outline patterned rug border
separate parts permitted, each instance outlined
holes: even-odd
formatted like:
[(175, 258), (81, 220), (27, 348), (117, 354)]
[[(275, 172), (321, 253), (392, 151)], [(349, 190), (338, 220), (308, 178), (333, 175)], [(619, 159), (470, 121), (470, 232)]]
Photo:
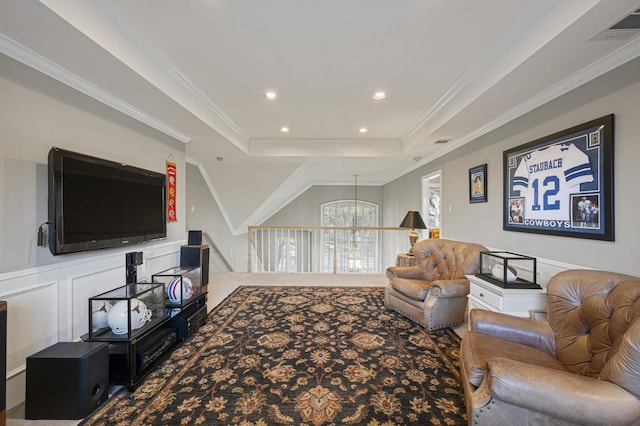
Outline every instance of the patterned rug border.
[[(246, 310), (255, 301), (247, 294), (243, 300), (235, 301), (243, 292), (266, 291), (275, 294), (282, 292), (302, 293), (306, 291), (314, 292), (347, 293), (359, 292), (379, 295), (384, 292), (384, 287), (378, 286), (361, 287), (357, 286), (277, 286), (239, 285), (208, 313), (205, 326), (214, 327), (206, 335), (210, 335), (205, 343), (197, 340), (204, 340), (205, 333), (196, 333), (188, 338), (164, 361), (145, 377), (134, 392), (130, 392), (124, 387), (114, 394), (110, 399), (87, 418), (78, 425), (172, 424), (215, 424), (268, 425), (263, 421), (251, 422), (236, 415), (221, 423), (188, 418), (184, 418), (178, 423), (166, 419), (149, 422), (144, 410), (131, 418), (132, 413), (127, 404), (135, 405), (137, 401), (147, 401), (150, 406), (157, 405), (161, 401), (169, 398), (174, 388), (184, 381), (184, 377), (196, 366), (211, 349), (210, 342), (222, 331), (229, 329), (240, 313)], [(447, 349), (434, 344), (428, 347), (458, 383), (447, 383), (448, 386), (459, 387), (454, 391), (450, 389), (446, 391), (458, 397), (457, 404), (451, 407), (449, 401), (436, 401), (442, 406), (438, 409), (452, 410), (458, 418), (431, 418), (431, 424), (466, 425), (466, 414), (464, 409), (462, 388), (458, 363), (460, 336), (450, 328), (430, 332), (391, 310), (386, 309), (382, 314), (393, 317), (394, 321), (405, 322), (410, 329), (424, 335), (430, 342), (434, 337), (448, 339), (453, 343)], [(390, 415), (386, 421), (369, 420), (368, 425), (387, 425), (414, 423), (410, 420), (418, 420), (416, 416), (396, 417), (397, 424)], [(301, 424), (339, 424), (315, 417), (312, 412), (305, 418), (306, 422)], [(184, 347), (190, 348), (188, 359), (177, 362), (174, 355)], [(278, 424), (294, 424), (284, 420), (293, 418), (278, 412), (276, 407), (276, 413), (272, 415), (272, 419), (279, 419)], [(419, 413), (432, 408), (432, 406), (414, 408)], [(409, 384), (415, 390), (415, 385), (405, 378), (402, 383)], [(159, 377), (170, 376), (158, 386)], [(108, 413), (115, 410), (110, 418)], [(439, 378), (435, 375), (431, 381)], [(419, 423), (424, 424), (424, 419)]]

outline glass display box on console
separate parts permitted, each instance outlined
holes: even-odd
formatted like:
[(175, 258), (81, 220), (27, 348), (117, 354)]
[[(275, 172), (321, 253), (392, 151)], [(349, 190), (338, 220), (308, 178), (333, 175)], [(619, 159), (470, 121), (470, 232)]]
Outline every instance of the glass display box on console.
[(163, 283), (132, 283), (109, 291), (93, 297), (89, 298), (89, 339), (93, 341), (106, 341), (129, 340), (151, 328), (168, 318), (165, 306), (165, 289)]
[(165, 303), (168, 308), (182, 308), (198, 298), (202, 294), (201, 283), (201, 267), (183, 267), (177, 266), (152, 275), (152, 281), (155, 283), (162, 283), (165, 287)]
[(480, 271), (478, 277), (506, 289), (538, 289), (542, 288), (537, 284), (537, 267), (536, 258), (505, 251), (482, 251), (480, 254)]

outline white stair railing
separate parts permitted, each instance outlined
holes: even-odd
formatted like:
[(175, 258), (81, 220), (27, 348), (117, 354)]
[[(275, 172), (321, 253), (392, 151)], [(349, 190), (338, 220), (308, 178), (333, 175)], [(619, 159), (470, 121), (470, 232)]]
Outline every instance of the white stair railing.
[(394, 264), (395, 259), (383, 259), (383, 243), (389, 245), (394, 249), (386, 251), (394, 254), (407, 249), (407, 230), (402, 228), (379, 227), (287, 227), (250, 226), (248, 242), (248, 272), (313, 273), (383, 273), (387, 266)]

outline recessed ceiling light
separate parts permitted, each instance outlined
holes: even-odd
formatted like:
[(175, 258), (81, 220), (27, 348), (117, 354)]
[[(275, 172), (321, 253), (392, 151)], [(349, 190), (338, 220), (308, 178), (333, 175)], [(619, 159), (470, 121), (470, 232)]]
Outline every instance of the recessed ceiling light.
[(364, 134), (368, 132), (368, 129), (365, 127), (363, 127), (359, 129), (359, 133)]
[(382, 100), (386, 98), (386, 93), (383, 91), (376, 91), (372, 96), (373, 99), (376, 100)]
[(283, 133), (287, 133), (291, 130), (286, 126), (282, 126), (284, 127), (281, 127), (280, 131)]
[(267, 91), (266, 93), (265, 91), (264, 97), (268, 100), (274, 100), (278, 97), (276, 92), (274, 91)]

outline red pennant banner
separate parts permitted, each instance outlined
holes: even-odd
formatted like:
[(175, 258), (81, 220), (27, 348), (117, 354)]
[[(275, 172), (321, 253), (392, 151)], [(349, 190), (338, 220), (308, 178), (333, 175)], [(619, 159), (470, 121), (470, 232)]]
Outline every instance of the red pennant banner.
[(175, 163), (168, 161), (166, 163), (167, 187), (167, 222), (177, 222), (176, 201), (176, 178), (177, 180), (176, 172), (177, 168)]

